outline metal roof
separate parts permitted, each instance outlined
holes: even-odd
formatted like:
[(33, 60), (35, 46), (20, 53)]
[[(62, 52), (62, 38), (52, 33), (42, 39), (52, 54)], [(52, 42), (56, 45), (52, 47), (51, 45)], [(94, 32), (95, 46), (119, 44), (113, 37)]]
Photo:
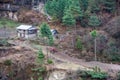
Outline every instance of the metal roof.
[(31, 25), (21, 25), (16, 28), (17, 29), (27, 30), (32, 29), (37, 29)]

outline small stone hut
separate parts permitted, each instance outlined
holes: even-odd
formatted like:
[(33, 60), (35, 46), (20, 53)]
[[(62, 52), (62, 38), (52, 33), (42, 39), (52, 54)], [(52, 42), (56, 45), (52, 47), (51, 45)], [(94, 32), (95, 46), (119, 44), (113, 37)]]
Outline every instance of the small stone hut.
[(35, 26), (29, 25), (21, 25), (16, 28), (17, 30), (17, 34), (19, 38), (23, 38), (26, 39), (31, 38), (35, 38), (37, 35), (37, 28)]

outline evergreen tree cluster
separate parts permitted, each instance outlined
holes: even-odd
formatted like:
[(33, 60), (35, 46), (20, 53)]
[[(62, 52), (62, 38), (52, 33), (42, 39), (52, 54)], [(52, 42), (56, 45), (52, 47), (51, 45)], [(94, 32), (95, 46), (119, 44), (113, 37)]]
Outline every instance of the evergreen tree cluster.
[(113, 13), (115, 10), (115, 0), (48, 0), (46, 4), (45, 5), (45, 10), (47, 14), (48, 14), (54, 19), (63, 23), (64, 25), (69, 26), (74, 26), (78, 21), (81, 22), (81, 25), (84, 24), (84, 26), (87, 25), (95, 27), (100, 25), (101, 23), (101, 22), (98, 16), (96, 15), (100, 12), (104, 10), (109, 13)]
[(48, 39), (48, 43), (49, 45), (53, 45), (54, 43), (53, 37), (51, 32), (50, 29), (49, 25), (46, 23), (42, 23), (40, 26), (40, 35), (41, 33), (42, 37), (46, 37)]

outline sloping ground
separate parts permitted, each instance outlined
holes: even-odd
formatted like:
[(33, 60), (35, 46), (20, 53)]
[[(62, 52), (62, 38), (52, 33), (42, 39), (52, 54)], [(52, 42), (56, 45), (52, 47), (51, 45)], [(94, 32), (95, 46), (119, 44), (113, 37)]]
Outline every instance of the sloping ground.
[(13, 28), (19, 26), (21, 23), (14, 21), (11, 20), (6, 18), (0, 18), (0, 28), (5, 27), (9, 28)]
[(34, 64), (35, 62), (36, 55), (35, 52), (29, 49), (18, 46), (13, 46), (15, 47), (11, 47), (11, 49), (7, 51), (4, 52), (4, 55), (6, 56), (1, 56), (2, 53), (0, 53), (0, 63), (4, 63), (4, 61), (9, 60), (13, 61), (12, 62), (12, 63), (17, 64), (18, 63), (22, 66), (26, 65), (27, 64)]
[(32, 10), (27, 10), (27, 11), (23, 9), (24, 10), (21, 10), (17, 13), (19, 13), (18, 16), (18, 21), (25, 23), (34, 24), (35, 24), (35, 25), (43, 22), (46, 21), (45, 16), (42, 14)]
[[(120, 65), (114, 64), (110, 64), (98, 62), (97, 61), (95, 62), (96, 61), (86, 62), (84, 61), (79, 59), (73, 58), (61, 52), (58, 52), (53, 54), (47, 51), (46, 48), (47, 47), (49, 46), (43, 46), (41, 47), (43, 51), (43, 52), (45, 55), (49, 55), (49, 57), (56, 61), (54, 65), (54, 68), (65, 69), (76, 70), (80, 69), (83, 70), (91, 70), (92, 68), (96, 66), (100, 67), (101, 70), (107, 72), (113, 76), (119, 71), (120, 71)], [(38, 51), (39, 48), (32, 45), (30, 43), (26, 43), (22, 42), (24, 44), (19, 44), (17, 45), (22, 46), (30, 49), (36, 51)], [(15, 41), (14, 42), (11, 41), (13, 44)]]
[(116, 38), (120, 38), (120, 16), (114, 18), (109, 22), (107, 23), (104, 29), (106, 31), (111, 35)]

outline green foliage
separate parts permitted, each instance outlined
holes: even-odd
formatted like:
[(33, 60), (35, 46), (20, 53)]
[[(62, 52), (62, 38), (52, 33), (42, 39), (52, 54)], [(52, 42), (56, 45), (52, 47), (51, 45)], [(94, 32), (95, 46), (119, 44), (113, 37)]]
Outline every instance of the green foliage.
[(54, 44), (54, 42), (53, 37), (48, 24), (44, 23), (40, 26), (40, 31), (42, 36), (45, 37), (47, 37), (48, 41), (48, 43), (50, 46)]
[(80, 6), (83, 11), (86, 11), (88, 7), (88, 0), (79, 0)]
[[(100, 15), (98, 13), (103, 11), (104, 10), (108, 11), (106, 12), (110, 12), (110, 13), (115, 11), (116, 9), (116, 7), (115, 0), (48, 0), (46, 4), (45, 5), (45, 10), (47, 13), (48, 14), (54, 19), (57, 21), (57, 20), (63, 23), (63, 24), (68, 26), (73, 25), (77, 22), (75, 21), (79, 21), (83, 24), (81, 25), (85, 25), (86, 26), (87, 25), (95, 27), (100, 25), (101, 24), (101, 20), (96, 16), (91, 15), (94, 14), (92, 13)], [(87, 22), (89, 23), (86, 23)]]
[(5, 60), (4, 63), (4, 65), (9, 66), (13, 65), (12, 64), (12, 61), (10, 60)]
[(95, 67), (94, 69), (93, 67), (93, 71), (81, 71), (81, 70), (76, 73), (85, 80), (88, 79), (89, 76), (90, 80), (96, 79), (105, 80), (106, 80), (106, 79), (108, 76), (108, 74), (104, 72), (101, 71), (99, 67)]
[(43, 59), (44, 58), (44, 54), (43, 54), (42, 50), (39, 50), (38, 55), (38, 59)]
[(39, 67), (31, 70), (36, 71), (37, 71), (41, 73), (45, 71), (45, 68), (43, 67)]
[(88, 12), (86, 13), (96, 13), (94, 12), (99, 11), (99, 6), (97, 4), (97, 0), (88, 0), (88, 7), (86, 11)]
[(101, 72), (101, 69), (98, 67), (96, 66), (92, 69), (96, 72)]
[(76, 44), (76, 48), (80, 50), (84, 49), (83, 48), (82, 42), (81, 42), (80, 38), (77, 38)]
[(106, 79), (108, 75), (106, 73), (102, 72), (89, 71), (86, 73), (92, 77), (90, 78), (97, 79)]
[(37, 58), (38, 56), (37, 60), (40, 65), (43, 65), (44, 63), (44, 59), (45, 57), (41, 49), (36, 53), (38, 54)]
[(74, 16), (69, 12), (71, 11), (67, 11), (65, 15), (62, 19), (64, 21), (62, 21), (64, 25), (71, 26), (75, 25), (76, 21), (74, 18)]
[(7, 40), (6, 39), (2, 39), (1, 41), (0, 39), (0, 44), (4, 45), (5, 46), (9, 45), (8, 44)]
[(97, 36), (98, 35), (96, 30), (94, 30), (90, 33), (93, 38), (96, 38)]
[(44, 74), (46, 71), (46, 69), (44, 65), (45, 61), (45, 59), (44, 61), (45, 57), (42, 51), (42, 49), (41, 49), (37, 52), (38, 56), (37, 54), (38, 65), (37, 68), (31, 69), (36, 72), (38, 77), (38, 80), (44, 80)]
[(57, 19), (61, 21), (64, 13), (64, 10), (67, 0), (48, 0), (46, 4), (45, 5), (45, 9), (48, 14), (55, 19)]
[(83, 13), (80, 6), (79, 0), (73, 0), (71, 4), (69, 6), (68, 11), (69, 9), (72, 15), (73, 15), (75, 19), (80, 18), (84, 17), (83, 16)]
[(116, 6), (115, 2), (116, 4), (115, 0), (104, 0), (103, 5), (104, 3), (105, 9), (106, 11), (110, 12), (114, 12), (116, 7)]
[[(79, 0), (74, 0), (76, 1), (72, 0), (51, 0), (53, 1), (49, 0), (48, 1), (45, 6), (45, 9), (47, 13), (55, 19), (59, 19), (57, 20), (61, 21), (66, 25), (72, 25), (70, 24), (74, 25), (75, 23), (75, 19), (79, 18), (83, 16), (83, 13), (80, 7), (80, 5)], [(68, 23), (67, 21), (68, 19)]]
[(38, 80), (45, 80), (41, 77), (39, 77)]
[(40, 30), (41, 34), (43, 37), (47, 37), (47, 38), (51, 35), (53, 34), (51, 32), (49, 26), (47, 23), (42, 23), (40, 27)]
[(53, 36), (51, 34), (48, 38), (49, 42), (48, 43), (51, 47), (54, 43)]
[(52, 64), (54, 62), (50, 59), (48, 59), (47, 62), (48, 64)]
[(0, 28), (5, 26), (8, 27), (12, 27), (10, 28), (16, 27), (20, 25), (20, 23), (13, 21), (9, 19), (4, 18), (0, 18)]
[(90, 78), (97, 79), (106, 79), (108, 75), (106, 74), (108, 73), (101, 72), (101, 69), (100, 68), (96, 66), (96, 67), (93, 68), (93, 71), (89, 71), (86, 73), (92, 77)]
[(92, 15), (93, 16), (90, 16), (88, 23), (89, 26), (96, 27), (101, 25), (101, 23), (100, 19), (96, 16)]

